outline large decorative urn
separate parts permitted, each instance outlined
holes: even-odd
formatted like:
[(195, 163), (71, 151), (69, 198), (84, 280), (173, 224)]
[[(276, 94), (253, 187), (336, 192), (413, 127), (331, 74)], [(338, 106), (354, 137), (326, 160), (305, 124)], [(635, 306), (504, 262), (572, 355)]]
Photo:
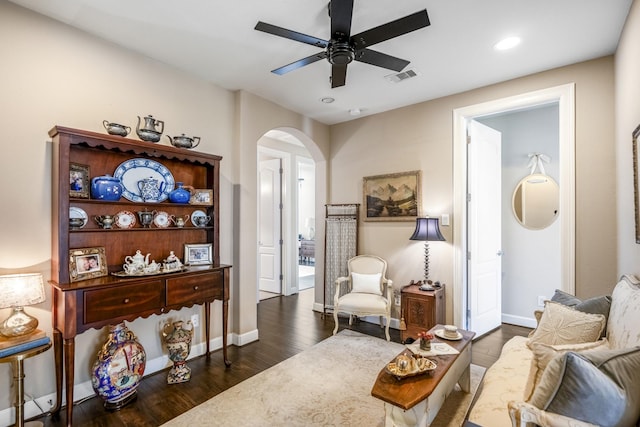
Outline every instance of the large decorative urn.
[(144, 373), (146, 362), (146, 354), (144, 349), (133, 332), (129, 330), (123, 322), (113, 326), (109, 326), (109, 337), (98, 353), (92, 369), (92, 385), (95, 391), (104, 401), (104, 405), (107, 410), (118, 410), (134, 400), (137, 395), (137, 388)]
[[(186, 365), (186, 361), (189, 356), (193, 334), (193, 327), (190, 321), (186, 322), (190, 329), (184, 329), (184, 321), (177, 321), (172, 324), (166, 323), (163, 328), (163, 334), (166, 346), (169, 354), (169, 359), (174, 363), (168, 374), (167, 381), (168, 384), (175, 384), (189, 381), (191, 376), (191, 369)], [(174, 328), (171, 330), (171, 325)]]

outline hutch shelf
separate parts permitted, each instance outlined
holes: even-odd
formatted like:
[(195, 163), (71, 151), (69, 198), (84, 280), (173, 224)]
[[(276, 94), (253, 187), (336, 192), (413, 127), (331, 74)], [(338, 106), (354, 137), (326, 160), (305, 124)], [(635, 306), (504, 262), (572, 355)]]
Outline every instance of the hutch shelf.
[[(215, 299), (222, 302), (222, 339), (225, 365), (230, 365), (227, 355), (227, 333), (230, 265), (220, 265), (219, 246), (219, 172), (221, 157), (209, 154), (115, 136), (56, 126), (48, 133), (52, 140), (52, 256), (51, 267), (53, 338), (55, 355), (57, 402), (52, 412), (57, 415), (61, 410), (63, 378), (65, 387), (67, 425), (72, 426), (75, 352), (75, 336), (89, 329), (102, 327), (196, 305), (203, 305), (207, 358), (210, 350), (210, 306)], [(205, 205), (178, 204), (167, 201), (147, 203), (121, 198), (117, 201), (96, 200), (71, 190), (70, 167), (79, 165), (93, 177), (113, 174), (119, 164), (134, 158), (147, 159), (160, 163), (168, 169), (175, 181), (200, 189), (212, 190), (212, 203)], [(211, 246), (210, 264), (191, 265), (178, 272), (138, 277), (120, 277), (112, 274), (122, 271), (126, 256), (135, 254), (137, 250), (159, 263), (173, 252), (183, 261), (185, 244)], [(114, 215), (125, 210), (136, 216), (139, 211), (160, 211), (169, 216), (189, 216), (198, 209), (211, 218), (207, 226), (197, 227), (189, 221), (183, 228), (170, 225), (143, 227), (138, 222), (130, 228), (104, 229), (93, 219), (97, 216)], [(85, 280), (70, 280), (74, 270), (70, 249), (104, 248), (106, 271)], [(70, 208), (86, 213), (86, 223), (82, 228), (72, 229), (70, 225)]]

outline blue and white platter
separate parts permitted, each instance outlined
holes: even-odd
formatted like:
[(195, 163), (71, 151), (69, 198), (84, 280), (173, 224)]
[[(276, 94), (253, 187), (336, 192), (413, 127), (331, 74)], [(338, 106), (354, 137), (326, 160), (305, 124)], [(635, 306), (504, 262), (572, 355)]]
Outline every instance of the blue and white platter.
[(167, 199), (170, 192), (174, 190), (175, 184), (174, 178), (169, 169), (162, 164), (153, 160), (142, 158), (134, 158), (121, 163), (116, 169), (113, 176), (120, 179), (123, 187), (123, 197), (133, 202), (144, 202), (143, 198), (141, 197), (138, 182), (146, 178), (152, 178), (158, 180), (158, 185), (161, 185), (161, 194), (157, 201), (161, 202)]

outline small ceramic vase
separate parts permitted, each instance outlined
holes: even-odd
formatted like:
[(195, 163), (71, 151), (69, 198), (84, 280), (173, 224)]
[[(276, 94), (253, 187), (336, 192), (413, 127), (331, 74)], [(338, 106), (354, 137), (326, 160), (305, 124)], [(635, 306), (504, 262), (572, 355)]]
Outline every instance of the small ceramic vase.
[(92, 385), (95, 391), (104, 401), (104, 405), (107, 410), (118, 410), (129, 403), (135, 400), (139, 383), (144, 373), (146, 362), (146, 354), (144, 348), (138, 341), (134, 333), (128, 329), (123, 322), (109, 328), (109, 337), (98, 353), (92, 369)]
[(431, 349), (431, 341), (427, 339), (423, 338), (420, 338), (420, 349), (426, 351), (430, 351)]
[(191, 369), (185, 364), (190, 352), (191, 343), (193, 336), (193, 327), (190, 321), (186, 322), (190, 327), (188, 330), (183, 327), (184, 321), (177, 321), (173, 323), (173, 330), (169, 331), (170, 324), (166, 323), (163, 328), (163, 334), (169, 355), (169, 359), (174, 363), (168, 374), (167, 379), (167, 384), (175, 384), (189, 381), (191, 376)]
[(176, 182), (177, 188), (169, 193), (169, 199), (172, 203), (187, 204), (189, 203), (191, 197), (191, 193), (183, 187), (183, 182)]

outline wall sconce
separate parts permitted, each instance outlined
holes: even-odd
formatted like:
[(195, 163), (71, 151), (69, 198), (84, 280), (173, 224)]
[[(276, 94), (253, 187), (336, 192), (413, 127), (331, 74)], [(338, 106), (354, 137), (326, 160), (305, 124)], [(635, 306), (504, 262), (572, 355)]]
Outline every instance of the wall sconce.
[(0, 276), (0, 308), (12, 308), (12, 314), (0, 324), (0, 335), (8, 337), (15, 337), (28, 334), (38, 327), (38, 320), (24, 312), (23, 307), (40, 303), (46, 301), (42, 275), (39, 273), (31, 273), (29, 274), (17, 274)]
[(425, 257), (424, 278), (426, 284), (429, 277), (429, 241), (445, 241), (445, 239), (442, 235), (439, 229), (439, 218), (416, 218), (416, 227), (413, 234), (410, 238), (410, 240), (417, 240), (425, 242)]

